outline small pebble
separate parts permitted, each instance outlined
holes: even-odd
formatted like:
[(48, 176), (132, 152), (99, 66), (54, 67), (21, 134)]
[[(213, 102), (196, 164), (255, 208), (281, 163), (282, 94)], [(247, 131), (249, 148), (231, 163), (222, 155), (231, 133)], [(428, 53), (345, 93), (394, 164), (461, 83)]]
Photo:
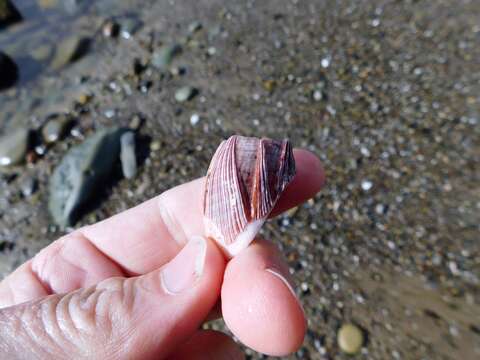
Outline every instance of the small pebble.
[(122, 135), (120, 140), (121, 142), (121, 147), (120, 156), (122, 167), (122, 171), (125, 178), (130, 179), (134, 178), (137, 172), (137, 165), (135, 151), (135, 135), (133, 131), (128, 131)]
[(154, 67), (161, 70), (164, 70), (168, 68), (172, 62), (174, 58), (182, 52), (181, 46), (177, 44), (173, 44), (171, 45), (167, 45), (162, 47), (158, 50), (153, 53), (151, 62)]
[(86, 93), (82, 93), (78, 96), (77, 101), (80, 105), (84, 105), (88, 103), (92, 98), (92, 95)]
[(36, 179), (32, 177), (27, 177), (22, 183), (20, 189), (21, 187), (21, 192), (24, 197), (29, 197), (35, 193), (37, 189), (38, 184)]
[(198, 114), (195, 113), (191, 115), (190, 122), (192, 126), (195, 126), (200, 120), (200, 118)]
[(341, 350), (345, 353), (350, 354), (354, 354), (358, 353), (361, 349), (363, 345), (364, 341), (364, 335), (362, 330), (357, 326), (353, 324), (343, 324), (340, 328), (337, 334), (337, 338), (338, 344)]
[(263, 86), (266, 91), (271, 92), (275, 89), (276, 85), (276, 81), (274, 80), (267, 80), (263, 82)]
[(186, 71), (186, 68), (182, 66), (174, 66), (170, 71), (173, 76), (185, 75)]
[(109, 118), (109, 119), (114, 117), (116, 113), (115, 110), (111, 109), (109, 109), (104, 112), (105, 117)]
[(135, 16), (126, 16), (119, 19), (118, 20), (120, 28), (120, 35), (125, 39), (129, 39), (143, 26), (143, 22), (138, 18)]
[(129, 128), (136, 131), (137, 130), (141, 127), (144, 121), (144, 120), (139, 114), (135, 114), (130, 121), (129, 126)]
[(369, 191), (373, 186), (373, 183), (369, 180), (363, 180), (361, 184), (361, 188), (365, 191)]
[(65, 134), (68, 127), (71, 123), (71, 119), (65, 114), (56, 114), (51, 116), (47, 122), (42, 128), (41, 132), (44, 143), (50, 144), (55, 142), (61, 139)]
[(188, 32), (192, 34), (202, 29), (202, 23), (198, 21), (193, 21), (188, 27)]
[(151, 142), (150, 146), (150, 150), (153, 151), (158, 151), (161, 147), (161, 145), (159, 141), (154, 141), (152, 142)]
[(120, 29), (120, 28), (119, 24), (112, 20), (108, 20), (103, 26), (102, 29), (102, 33), (104, 37), (109, 37), (114, 38), (118, 36)]
[(184, 102), (190, 100), (198, 94), (198, 90), (196, 88), (189, 86), (184, 86), (176, 91), (175, 96), (175, 100), (178, 102)]

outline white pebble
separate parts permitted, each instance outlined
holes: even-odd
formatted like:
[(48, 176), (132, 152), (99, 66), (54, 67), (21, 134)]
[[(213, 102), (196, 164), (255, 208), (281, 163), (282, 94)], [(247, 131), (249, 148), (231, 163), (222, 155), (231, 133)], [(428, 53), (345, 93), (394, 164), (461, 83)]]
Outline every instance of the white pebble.
[(384, 210), (385, 208), (383, 204), (377, 204), (375, 208), (376, 213), (380, 215), (384, 213)]
[(370, 156), (370, 152), (368, 148), (364, 147), (360, 147), (362, 148), (360, 150), (362, 155), (366, 157), (369, 157)]
[(197, 114), (195, 113), (191, 115), (190, 120), (191, 125), (194, 126), (200, 121), (200, 116)]
[(364, 191), (368, 191), (373, 187), (373, 183), (369, 180), (363, 180), (361, 184), (361, 186)]

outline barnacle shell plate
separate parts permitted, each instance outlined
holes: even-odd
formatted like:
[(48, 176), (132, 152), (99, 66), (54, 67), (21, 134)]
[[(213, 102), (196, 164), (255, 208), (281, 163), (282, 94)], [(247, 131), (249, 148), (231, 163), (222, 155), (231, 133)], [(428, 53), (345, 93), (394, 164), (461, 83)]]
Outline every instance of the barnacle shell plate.
[(288, 140), (278, 141), (264, 138), (260, 139), (235, 135), (221, 143), (214, 156), (208, 169), (204, 195), (204, 219), (207, 236), (212, 237), (225, 251), (228, 256), (233, 256), (248, 246), (258, 232), (272, 210), (281, 194), (294, 177), (295, 173), (295, 164), (291, 145)]

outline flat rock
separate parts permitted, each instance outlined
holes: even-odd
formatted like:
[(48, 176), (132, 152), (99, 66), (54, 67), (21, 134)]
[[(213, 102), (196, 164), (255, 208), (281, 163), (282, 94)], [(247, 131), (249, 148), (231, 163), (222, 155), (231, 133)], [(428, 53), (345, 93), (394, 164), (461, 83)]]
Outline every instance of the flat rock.
[(18, 78), (18, 68), (14, 61), (6, 54), (0, 51), (0, 90), (6, 89), (14, 85)]
[(22, 20), (22, 16), (10, 0), (0, 0), (0, 29), (4, 28), (10, 25), (21, 21)]
[(120, 156), (122, 167), (123, 175), (128, 179), (134, 178), (137, 172), (137, 166), (135, 146), (135, 135), (133, 131), (128, 131), (121, 136), (121, 151)]
[(11, 133), (8, 133), (4, 136), (0, 138), (0, 167), (5, 166), (16, 165), (24, 161), (28, 149), (29, 143), (29, 138), (30, 138), (28, 129), (19, 129)]
[(83, 142), (69, 150), (54, 171), (49, 184), (49, 210), (55, 222), (63, 228), (74, 224), (82, 207), (89, 202), (94, 194), (99, 192), (107, 183), (111, 175), (120, 150), (120, 137), (123, 131), (118, 128), (101, 129)]
[(52, 69), (57, 70), (67, 65), (76, 61), (85, 55), (88, 51), (90, 43), (90, 38), (77, 35), (72, 35), (62, 40), (56, 49), (54, 57), (51, 64)]

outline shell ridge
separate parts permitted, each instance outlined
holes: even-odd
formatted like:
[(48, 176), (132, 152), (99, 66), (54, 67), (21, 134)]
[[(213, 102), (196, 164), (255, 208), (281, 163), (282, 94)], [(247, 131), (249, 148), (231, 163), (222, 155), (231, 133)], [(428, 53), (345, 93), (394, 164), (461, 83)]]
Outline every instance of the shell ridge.
[[(241, 191), (239, 187), (238, 177), (236, 169), (235, 154), (235, 150), (237, 143), (237, 139), (233, 136), (228, 151), (228, 164), (226, 172), (226, 177), (224, 180), (227, 184), (226, 188), (228, 193), (225, 199), (226, 208), (225, 213), (229, 214), (228, 221), (222, 225), (229, 227), (228, 228), (229, 234), (227, 243), (229, 244), (234, 241), (235, 234), (241, 230), (242, 224), (238, 204), (238, 192)], [(229, 206), (232, 211), (228, 212)]]

